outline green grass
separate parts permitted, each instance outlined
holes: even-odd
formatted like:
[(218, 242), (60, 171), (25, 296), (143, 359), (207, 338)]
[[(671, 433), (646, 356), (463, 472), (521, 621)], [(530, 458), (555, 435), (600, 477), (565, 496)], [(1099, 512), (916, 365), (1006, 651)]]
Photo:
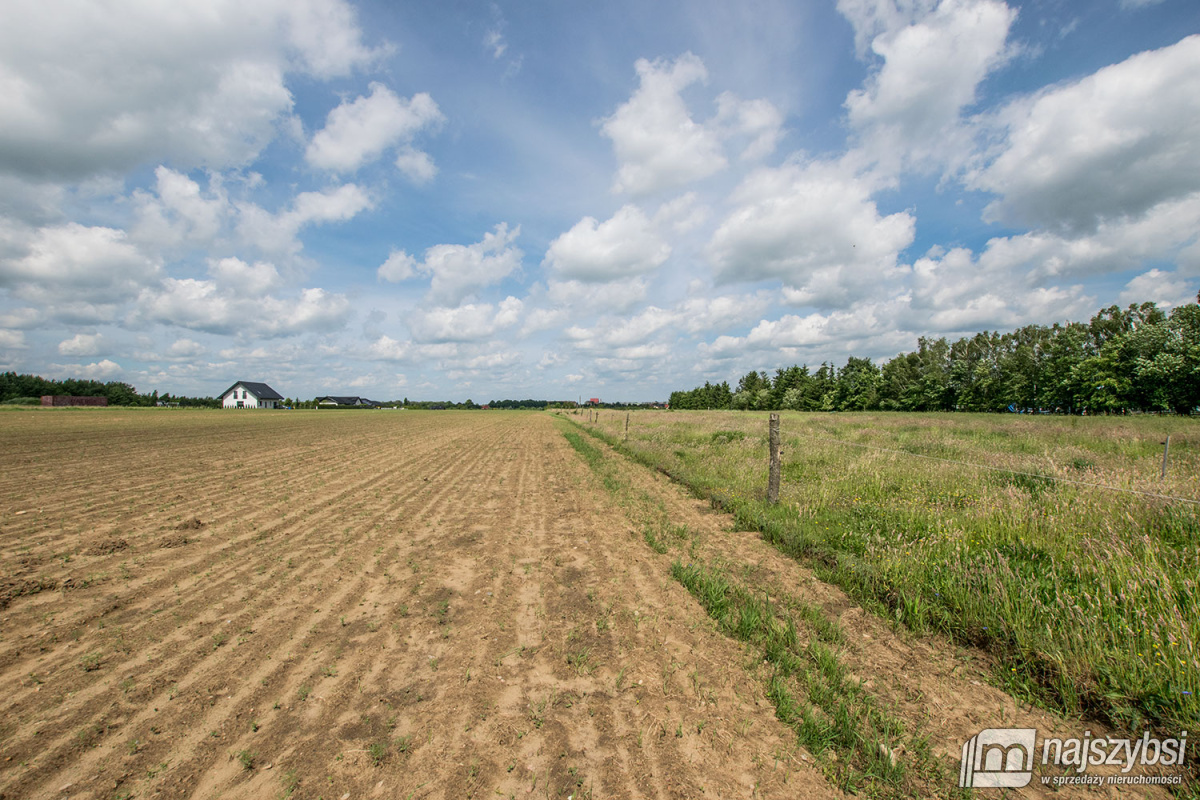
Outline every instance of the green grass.
[(765, 691), (775, 708), (777, 717), (794, 730), (800, 743), (818, 757), (828, 777), (841, 789), (858, 796), (933, 796), (954, 783), (947, 777), (950, 771), (936, 760), (920, 732), (910, 731), (856, 681), (849, 679), (835, 651), (821, 639), (841, 639), (840, 631), (831, 635), (829, 628), (837, 625), (822, 617), (819, 625), (813, 626), (802, 616), (803, 637), (799, 631), (796, 619), (784, 611), (780, 596), (774, 604), (757, 590), (734, 582), (720, 568), (678, 561), (672, 563), (672, 576), (690, 591), (724, 633), (755, 648), (760, 659), (773, 667)]
[[(727, 412), (635, 413), (627, 441), (614, 425), (586, 429), (636, 461), (663, 472), (734, 515), (740, 527), (757, 530), (778, 549), (812, 566), (819, 576), (842, 587), (865, 606), (918, 632), (939, 631), (962, 643), (983, 647), (999, 656), (998, 682), (1014, 694), (1069, 712), (1083, 712), (1134, 732), (1149, 726), (1169, 735), (1200, 727), (1200, 588), (1200, 514), (1197, 506), (1070, 483), (1083, 481), (1143, 492), (1194, 498), (1200, 466), (1200, 438), (1194, 421), (1174, 418), (1046, 418), (959, 414), (783, 414), (783, 486), (779, 505), (766, 504), (766, 414)], [(1160, 481), (1161, 440), (1172, 434), (1170, 475)]]

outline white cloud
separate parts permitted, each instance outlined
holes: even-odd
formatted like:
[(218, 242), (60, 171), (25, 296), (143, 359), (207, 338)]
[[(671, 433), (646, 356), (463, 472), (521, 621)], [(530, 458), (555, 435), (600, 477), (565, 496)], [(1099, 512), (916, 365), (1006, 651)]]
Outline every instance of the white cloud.
[(166, 353), (169, 358), (188, 359), (194, 358), (202, 355), (206, 352), (206, 348), (194, 340), (187, 338), (180, 338), (171, 344)]
[(284, 81), (288, 71), (300, 71), (322, 78), (346, 75), (352, 69), (370, 62), (378, 53), (363, 46), (352, 8), (340, 0), (212, 0), (202, 3), (125, 2), (116, 7), (100, 4), (77, 5), (68, 13), (49, 13), (40, 0), (14, 0), (5, 4), (5, 22), (0, 28), (0, 145), (0, 172), (70, 180), (144, 164), (168, 162), (187, 168), (202, 166), (218, 169), (249, 163), (275, 135), (278, 123), (291, 113), (293, 98)]
[(309, 164), (318, 168), (341, 173), (352, 172), (380, 157), (385, 150), (401, 145), (403, 149), (397, 165), (411, 177), (432, 178), (433, 163), (427, 155), (411, 148), (411, 141), (420, 131), (435, 127), (445, 120), (434, 100), (427, 93), (419, 93), (408, 99), (399, 98), (384, 84), (372, 82), (370, 95), (343, 103), (329, 113), (325, 127), (315, 134), (304, 155)]
[(563, 278), (595, 282), (608, 281), (645, 274), (662, 265), (670, 255), (672, 249), (659, 235), (653, 224), (639, 208), (633, 205), (625, 205), (608, 220), (602, 223), (591, 217), (586, 217), (551, 243), (542, 264)]
[(779, 168), (761, 169), (750, 175), (730, 198), (735, 207), (715, 232), (707, 249), (719, 282), (750, 281), (778, 278), (790, 286), (802, 288), (834, 271), (836, 284), (844, 288), (846, 298), (865, 296), (895, 270), (899, 253), (914, 240), (915, 218), (905, 211), (882, 217), (871, 199), (872, 185), (841, 164), (821, 161), (805, 162), (793, 159)]
[(639, 277), (602, 284), (589, 283), (576, 280), (562, 281), (552, 280), (548, 283), (546, 295), (549, 301), (557, 307), (582, 313), (606, 312), (624, 313), (646, 298), (648, 286), (644, 278)]
[(879, 36), (891, 31), (899, 30), (921, 18), (930, 15), (937, 7), (942, 0), (838, 0), (837, 9), (854, 26), (856, 51), (860, 59), (867, 56), (871, 43)]
[(716, 173), (728, 165), (716, 132), (693, 120), (680, 93), (689, 86), (707, 80), (707, 72), (702, 61), (692, 53), (685, 53), (673, 62), (638, 60), (635, 66), (640, 79), (640, 86), (630, 99), (602, 124), (602, 133), (612, 140), (619, 165), (614, 191), (643, 195), (679, 186)]
[(43, 321), (43, 315), (33, 308), (23, 307), (0, 312), (0, 328), (33, 328)]
[(124, 369), (117, 363), (108, 359), (99, 361), (87, 364), (55, 364), (51, 365), (58, 374), (80, 379), (99, 380), (108, 380), (120, 375)]
[(883, 65), (869, 76), (863, 89), (852, 90), (845, 101), (850, 123), (861, 135), (863, 145), (874, 160), (893, 170), (909, 163), (918, 166), (960, 162), (967, 157), (972, 143), (966, 130), (960, 123), (960, 113), (975, 102), (977, 87), (985, 77), (1008, 59), (1012, 52), (1004, 46), (1016, 12), (997, 0), (943, 0), (936, 9), (905, 24), (882, 31), (872, 39), (872, 50), (883, 59)]
[(1138, 218), (1119, 218), (1098, 223), (1093, 232), (1075, 235), (1037, 231), (989, 240), (980, 258), (981, 265), (990, 270), (1021, 270), (1034, 280), (1042, 281), (1065, 277), (1091, 276), (1133, 269), (1147, 261), (1177, 260), (1184, 268), (1186, 247), (1195, 246), (1200, 235), (1200, 191), (1184, 198), (1160, 203)]
[(720, 132), (723, 139), (731, 139), (741, 143), (740, 160), (751, 161), (766, 157), (774, 151), (783, 133), (783, 115), (773, 104), (763, 99), (743, 101), (731, 92), (725, 92), (717, 97), (718, 111), (712, 125)]
[(7, 350), (25, 349), (26, 345), (23, 331), (19, 330), (11, 330), (0, 328), (0, 351)]
[(510, 231), (506, 223), (500, 223), (479, 242), (468, 245), (440, 244), (426, 249), (422, 263), (402, 250), (392, 250), (386, 262), (377, 269), (378, 279), (398, 283), (420, 274), (432, 275), (429, 298), (436, 303), (444, 305), (456, 305), (480, 289), (497, 284), (520, 267), (524, 253), (513, 244), (520, 233), (520, 225)]
[(1119, 302), (1125, 306), (1132, 303), (1155, 302), (1160, 308), (1167, 309), (1194, 301), (1200, 288), (1200, 281), (1186, 279), (1174, 273), (1153, 269), (1135, 277), (1128, 282), (1119, 296)]
[(59, 306), (72, 302), (83, 302), (94, 306), (115, 303), (135, 296), (141, 287), (160, 273), (160, 264), (144, 255), (129, 242), (125, 232), (107, 227), (89, 227), (73, 223), (41, 228), (33, 233), (24, 255), (18, 258), (0, 259), (0, 287), (9, 287), (14, 295), (45, 306)]
[(342, 328), (351, 308), (348, 299), (343, 295), (330, 293), (320, 288), (303, 288), (297, 298), (285, 299), (272, 296), (247, 297), (220, 286), (216, 281), (168, 278), (157, 288), (143, 290), (138, 298), (133, 319), (172, 325), (205, 332), (229, 335), (241, 334), (267, 337), (291, 335), (308, 332), (327, 332)]
[(384, 263), (377, 270), (377, 279), (393, 282), (400, 282), (415, 276), (417, 263), (413, 257), (402, 250), (393, 249)]
[(352, 183), (317, 192), (303, 192), (295, 196), (289, 209), (273, 214), (253, 203), (238, 204), (237, 232), (241, 241), (264, 252), (285, 255), (298, 253), (303, 247), (296, 237), (302, 228), (310, 224), (347, 221), (374, 204), (365, 190)]
[(627, 318), (610, 319), (591, 329), (573, 326), (564, 330), (564, 335), (582, 349), (607, 352), (613, 349), (644, 343), (654, 335), (669, 328), (678, 322), (679, 318), (676, 312), (654, 306), (649, 306), (638, 314)]
[(70, 356), (96, 356), (102, 351), (103, 337), (99, 334), (84, 334), (80, 333), (69, 339), (61, 341), (57, 348), (59, 354)]
[(282, 282), (276, 267), (270, 263), (258, 262), (252, 265), (233, 257), (209, 261), (209, 273), (221, 284), (244, 296), (260, 296), (280, 286)]
[(1053, 87), (1012, 104), (997, 116), (1004, 136), (996, 156), (968, 177), (968, 186), (1000, 195), (986, 210), (986, 218), (1076, 232), (1092, 231), (1103, 221), (1140, 216), (1156, 205), (1200, 191), (1200, 61), (1200, 36), (1193, 35), (1163, 49), (1140, 53), (1074, 83)]
[(274, 0), (273, 4), (280, 8), (286, 21), (287, 43), (300, 59), (305, 72), (324, 79), (347, 76), (355, 69), (368, 66), (390, 52), (390, 44), (373, 49), (364, 45), (353, 6), (341, 0)]
[(489, 304), (467, 304), (455, 308), (439, 307), (414, 313), (408, 322), (415, 340), (421, 342), (465, 342), (487, 340), (501, 330), (515, 326), (520, 320), (524, 305), (520, 299), (510, 296), (496, 306)]
[(414, 183), (421, 184), (431, 181), (437, 175), (437, 168), (432, 159), (427, 153), (408, 146), (400, 149), (394, 162), (395, 166)]
[(969, 249), (957, 248), (943, 254), (934, 253), (917, 260), (913, 266), (906, 308), (899, 312), (910, 329), (961, 332), (1011, 328), (1030, 323), (1049, 324), (1053, 322), (1087, 318), (1094, 310), (1094, 298), (1086, 296), (1081, 285), (1061, 286), (1039, 286), (1036, 272), (1024, 261), (1001, 252), (1008, 244), (1007, 240), (994, 240), (977, 259)]
[(232, 209), (219, 181), (210, 179), (210, 188), (207, 193), (194, 181), (184, 174), (160, 165), (155, 171), (156, 185), (154, 194), (139, 189), (132, 194), (137, 214), (130, 235), (134, 240), (159, 248), (173, 248), (185, 243), (207, 245), (217, 237), (230, 217)]
[(734, 359), (750, 352), (768, 351), (784, 357), (780, 362), (799, 356), (801, 360), (807, 360), (804, 354), (842, 352), (866, 355), (866, 350), (877, 348), (881, 342), (906, 340), (908, 335), (897, 332), (892, 321), (894, 309), (890, 305), (863, 303), (850, 310), (804, 315), (785, 315), (776, 320), (762, 320), (745, 336), (719, 336), (710, 344), (700, 344), (699, 351), (703, 357), (714, 359)]

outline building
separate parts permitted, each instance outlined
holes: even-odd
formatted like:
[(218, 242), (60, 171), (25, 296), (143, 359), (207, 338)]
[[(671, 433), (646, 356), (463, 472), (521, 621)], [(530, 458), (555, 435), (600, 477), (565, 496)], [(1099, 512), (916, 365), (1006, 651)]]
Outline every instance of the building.
[(283, 397), (265, 383), (244, 381), (239, 381), (221, 394), (222, 408), (281, 408)]
[(41, 405), (45, 407), (88, 406), (94, 407), (98, 406), (102, 407), (108, 405), (108, 401), (106, 397), (89, 396), (65, 396), (45, 395), (41, 397)]
[(323, 396), (315, 399), (318, 408), (349, 408), (353, 407), (362, 408), (374, 408), (379, 407), (379, 403), (363, 397), (353, 396)]

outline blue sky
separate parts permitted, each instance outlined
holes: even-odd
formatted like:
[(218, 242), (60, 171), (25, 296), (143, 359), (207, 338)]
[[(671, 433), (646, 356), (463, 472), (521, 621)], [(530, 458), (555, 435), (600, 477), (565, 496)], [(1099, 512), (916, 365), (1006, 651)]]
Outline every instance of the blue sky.
[(914, 347), (918, 336), (948, 336), (1089, 318), (1100, 306), (1152, 300), (1167, 308), (1195, 300), (1200, 277), (1200, 7), (1192, 1), (841, 0), (837, 2), (511, 3), (290, 0), (84, 3), (70, 16), (19, 0), (7, 5), (0, 52), (0, 369), (131, 382), (140, 389), (212, 395), (239, 379), (265, 381), (285, 395), (359, 394), (379, 399), (551, 398), (662, 399), (672, 390), (797, 363), (844, 362), (849, 354), (884, 359)]

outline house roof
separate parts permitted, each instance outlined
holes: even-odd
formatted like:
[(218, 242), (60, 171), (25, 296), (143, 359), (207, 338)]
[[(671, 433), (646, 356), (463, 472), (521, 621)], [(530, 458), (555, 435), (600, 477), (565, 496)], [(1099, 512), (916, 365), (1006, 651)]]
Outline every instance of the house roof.
[(354, 396), (323, 396), (316, 398), (317, 403), (328, 400), (332, 401), (338, 405), (356, 405), (360, 403), (372, 405), (377, 405), (379, 404), (364, 397)]
[(284, 398), (265, 383), (244, 381), (238, 381), (219, 395), (223, 397), (238, 386), (241, 386), (253, 393), (259, 400), (283, 400)]

